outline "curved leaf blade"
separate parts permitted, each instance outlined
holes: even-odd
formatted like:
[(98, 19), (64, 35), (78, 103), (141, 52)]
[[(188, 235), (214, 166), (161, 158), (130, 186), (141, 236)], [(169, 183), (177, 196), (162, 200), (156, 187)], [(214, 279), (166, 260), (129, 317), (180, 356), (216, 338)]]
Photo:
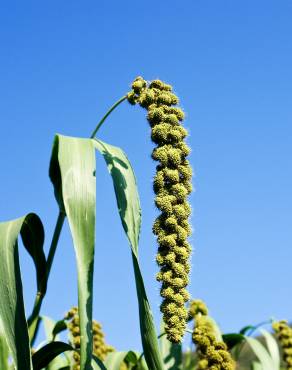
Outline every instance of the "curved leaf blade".
[(138, 248), (141, 220), (141, 211), (135, 176), (131, 165), (124, 152), (119, 148), (108, 144), (100, 140), (95, 139), (95, 148), (103, 155), (112, 178), (117, 201), (118, 209), (123, 227), (131, 246), (134, 271), (139, 309), (140, 329), (144, 354), (149, 369), (154, 370), (161, 370), (164, 368), (159, 349), (157, 337), (150, 305), (148, 300), (138, 259)]
[(242, 343), (245, 339), (244, 335), (236, 333), (229, 333), (227, 334), (223, 334), (222, 337), (223, 340), (226, 345), (227, 345), (229, 351), (230, 350), (232, 349), (240, 343)]
[(250, 337), (245, 337), (246, 340), (257, 357), (262, 368), (266, 370), (275, 370), (271, 357), (266, 349), (257, 339)]
[(273, 336), (272, 335), (272, 334), (267, 331), (263, 329), (259, 330), (264, 337), (267, 345), (267, 347), (274, 365), (275, 369), (279, 369), (281, 361), (280, 360), (280, 355), (279, 348), (277, 342)]
[(126, 357), (128, 352), (113, 352), (108, 354), (104, 362), (104, 364), (108, 370), (120, 370), (121, 365), (124, 360)]
[(90, 330), (92, 323), (92, 299), (93, 277), (95, 232), (96, 183), (95, 178), (95, 150), (93, 144), (93, 140), (69, 137), (57, 135), (54, 142), (50, 166), (50, 177), (54, 187), (55, 195), (61, 211), (65, 211), (67, 216), (73, 240), (76, 257), (78, 277), (78, 301), (80, 321), (81, 343), (81, 369), (91, 369), (92, 347), (92, 331)]
[(47, 344), (41, 348), (36, 352), (32, 355), (33, 370), (40, 370), (46, 367), (51, 361), (62, 353), (66, 351), (70, 351), (74, 350), (73, 347), (66, 343), (59, 341), (54, 341), (56, 342), (51, 342)]
[(2, 330), (1, 329), (1, 325), (3, 324), (0, 324), (0, 358), (1, 370), (9, 370), (9, 365), (8, 361), (9, 355), (9, 350), (5, 337)]
[(9, 346), (13, 360), (18, 370), (26, 370), (32, 368), (28, 330), (25, 314), (21, 276), (19, 263), (18, 246), (18, 236), (21, 234), (24, 246), (33, 259), (36, 268), (37, 276), (37, 284), (39, 292), (45, 292), (46, 286), (45, 282), (46, 266), (45, 256), (43, 251), (44, 231), (41, 221), (36, 214), (31, 213), (23, 217), (8, 222), (0, 223), (0, 298), (0, 315), (8, 346)]

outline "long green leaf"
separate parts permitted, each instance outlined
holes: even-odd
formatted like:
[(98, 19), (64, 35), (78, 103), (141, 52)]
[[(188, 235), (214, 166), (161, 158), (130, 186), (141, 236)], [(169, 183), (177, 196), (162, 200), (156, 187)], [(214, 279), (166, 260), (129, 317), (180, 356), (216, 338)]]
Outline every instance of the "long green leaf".
[(63, 342), (57, 341), (53, 342), (51, 342), (47, 344), (41, 348), (35, 353), (34, 353), (32, 357), (33, 367), (34, 370), (40, 370), (47, 366), (51, 361), (61, 354), (66, 351), (70, 351), (75, 350), (68, 344)]
[(119, 370), (121, 366), (122, 363), (127, 355), (127, 352), (113, 352), (108, 354), (104, 362), (104, 364), (108, 370)]
[(44, 293), (46, 289), (45, 279), (46, 267), (46, 262), (43, 250), (44, 234), (43, 226), (40, 219), (36, 214), (31, 213), (23, 217), (9, 222), (0, 223), (0, 262), (0, 315), (7, 342), (14, 362), (18, 370), (27, 370), (32, 368), (28, 330), (25, 314), (21, 276), (19, 263), (18, 244), (18, 239), (19, 233), (22, 237), (23, 243), (26, 249), (31, 256), (34, 262), (37, 274), (37, 285), (39, 293)]
[(125, 352), (127, 351), (119, 352), (113, 352), (108, 354), (104, 362), (104, 364), (107, 368), (109, 370), (120, 370), (122, 364), (124, 360), (126, 364), (137, 365), (133, 368), (138, 369), (143, 369), (143, 368), (142, 364), (138, 364), (139, 356), (141, 356), (137, 353), (132, 351)]
[(9, 365), (8, 361), (9, 355), (9, 350), (5, 337), (4, 333), (3, 335), (2, 325), (0, 322), (0, 360), (1, 370), (9, 370)]
[(162, 370), (164, 368), (160, 353), (152, 314), (146, 292), (139, 264), (138, 253), (138, 248), (141, 220), (141, 211), (135, 176), (131, 165), (124, 152), (119, 148), (105, 143), (100, 140), (95, 140), (95, 145), (105, 159), (107, 166), (112, 178), (116, 195), (118, 209), (123, 227), (131, 246), (137, 294), (139, 307), (140, 327), (143, 348), (146, 361), (150, 370)]
[(277, 370), (279, 369), (275, 369), (272, 359), (265, 347), (256, 339), (251, 337), (246, 337), (247, 342), (250, 346), (257, 357), (261, 365), (264, 370)]
[(251, 366), (251, 370), (264, 370), (260, 362), (259, 362), (256, 361), (252, 362)]
[(76, 138), (57, 135), (54, 142), (50, 166), (50, 177), (54, 185), (55, 195), (61, 210), (66, 212), (73, 240), (77, 263), (78, 283), (78, 301), (80, 321), (81, 343), (81, 370), (88, 370), (92, 368), (91, 362), (92, 354), (92, 299), (93, 277), (95, 232), (96, 183), (95, 178), (95, 152), (93, 140)]
[(263, 329), (259, 330), (264, 337), (267, 345), (267, 347), (274, 365), (275, 369), (279, 369), (280, 367), (280, 354), (278, 345), (276, 340), (272, 335), (272, 334), (267, 331)]
[[(54, 333), (54, 332), (58, 326), (59, 321), (57, 322), (47, 316), (41, 316), (41, 320), (44, 326), (44, 329), (47, 343), (53, 341), (60, 341), (60, 337), (59, 337), (58, 333)], [(46, 370), (58, 370), (71, 364), (70, 363), (69, 357), (65, 351), (65, 353), (56, 357), (50, 362), (46, 368)]]

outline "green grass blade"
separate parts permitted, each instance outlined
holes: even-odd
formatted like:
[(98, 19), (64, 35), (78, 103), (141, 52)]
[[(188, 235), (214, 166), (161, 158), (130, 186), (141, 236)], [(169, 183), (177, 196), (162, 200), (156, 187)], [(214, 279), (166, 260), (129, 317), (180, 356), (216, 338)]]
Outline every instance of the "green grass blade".
[(92, 354), (92, 332), (90, 329), (92, 325), (92, 299), (93, 277), (94, 254), (95, 232), (96, 183), (95, 178), (95, 150), (93, 144), (93, 140), (68, 137), (57, 135), (55, 139), (53, 149), (50, 166), (50, 177), (54, 185), (55, 195), (61, 210), (65, 210), (68, 220), (73, 240), (77, 263), (78, 283), (78, 301), (80, 321), (81, 341), (81, 370), (88, 370), (92, 368), (91, 362)]
[(246, 337), (246, 340), (257, 357), (259, 361), (259, 362), (264, 370), (277, 370), (279, 369), (275, 368), (271, 357), (266, 349), (257, 339), (250, 337)]
[(139, 306), (140, 329), (144, 354), (149, 369), (154, 370), (160, 370), (164, 369), (163, 364), (159, 350), (158, 342), (152, 314), (146, 292), (138, 260), (138, 248), (141, 220), (141, 211), (135, 176), (131, 165), (124, 152), (119, 148), (105, 143), (100, 140), (95, 140), (95, 145), (98, 151), (103, 155), (112, 178), (116, 195), (118, 209), (123, 227), (131, 246), (138, 302)]
[(9, 349), (5, 338), (6, 336), (2, 333), (4, 332), (1, 326), (1, 322), (0, 325), (0, 360), (1, 370), (9, 370), (8, 357), (9, 359)]
[(106, 365), (107, 370), (120, 370), (121, 365), (127, 355), (128, 352), (113, 352), (108, 354), (104, 362), (105, 367)]
[[(54, 341), (56, 342), (51, 342), (47, 344), (34, 353), (32, 357), (33, 366), (33, 370), (40, 370), (46, 367), (53, 360), (58, 356), (64, 352), (66, 351), (70, 351), (75, 350), (69, 344), (59, 341)], [(64, 366), (64, 363), (60, 363), (61, 366)]]
[(38, 216), (32, 213), (21, 218), (8, 222), (0, 223), (0, 298), (0, 315), (7, 342), (14, 362), (18, 370), (27, 370), (32, 368), (28, 330), (25, 314), (21, 276), (19, 263), (18, 246), (18, 235), (22, 236), (23, 243), (26, 249), (33, 259), (36, 269), (38, 290), (44, 292), (46, 288), (45, 283), (46, 262), (43, 250), (44, 234), (43, 226)]
[(43, 323), (46, 340), (48, 342), (50, 342), (54, 340), (54, 339), (57, 341), (60, 339), (58, 335), (54, 338), (53, 334), (53, 331), (55, 327), (56, 323), (56, 321), (47, 316), (42, 315), (40, 318), (42, 322)]
[(278, 345), (276, 340), (272, 335), (272, 334), (267, 331), (263, 329), (259, 330), (264, 337), (267, 345), (267, 347), (274, 365), (275, 369), (279, 369), (280, 367), (280, 354)]
[(93, 354), (92, 363), (93, 370), (108, 370), (105, 366), (103, 362), (97, 357), (94, 355)]
[(260, 363), (256, 361), (255, 361), (253, 362), (252, 362), (251, 366), (251, 370), (264, 370), (261, 364), (262, 363)]
[[(58, 334), (54, 335), (54, 331), (56, 331), (56, 327), (60, 327), (59, 326), (60, 321), (56, 322), (56, 321), (47, 316), (41, 316), (40, 318), (42, 323), (43, 323), (45, 335), (46, 337), (46, 342), (48, 343), (52, 341), (60, 341), (60, 338)], [(65, 352), (64, 355), (60, 355), (56, 357), (50, 362), (46, 368), (46, 370), (58, 370), (69, 365), (70, 365), (69, 357)]]

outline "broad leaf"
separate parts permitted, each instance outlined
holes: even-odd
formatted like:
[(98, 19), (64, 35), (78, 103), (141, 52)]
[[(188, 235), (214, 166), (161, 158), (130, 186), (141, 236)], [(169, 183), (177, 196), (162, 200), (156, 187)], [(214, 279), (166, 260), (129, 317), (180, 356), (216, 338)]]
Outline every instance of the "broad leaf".
[(222, 337), (223, 341), (224, 341), (228, 348), (228, 350), (230, 350), (240, 343), (244, 341), (245, 339), (244, 335), (236, 333), (230, 333), (228, 334), (223, 334)]
[(33, 370), (40, 370), (47, 366), (51, 361), (62, 353), (66, 351), (71, 351), (74, 349), (68, 344), (63, 342), (57, 341), (53, 342), (51, 342), (47, 344), (43, 347), (39, 349), (36, 353), (33, 354), (32, 358), (33, 366)]
[(243, 335), (248, 335), (248, 332), (253, 331), (257, 330), (256, 329), (256, 327), (251, 325), (246, 325), (248, 326), (243, 327), (240, 331), (239, 333)]
[(67, 330), (67, 324), (65, 320), (60, 320), (56, 322), (52, 332), (53, 338), (53, 340), (55, 340), (57, 335), (63, 331)]
[(46, 271), (46, 262), (43, 250), (44, 234), (43, 226), (39, 217), (35, 214), (31, 213), (21, 218), (0, 224), (0, 298), (0, 315), (7, 342), (14, 362), (18, 370), (27, 370), (32, 368), (28, 330), (25, 314), (21, 276), (19, 263), (18, 244), (18, 239), (19, 233), (22, 237), (23, 243), (26, 249), (31, 256), (34, 262), (37, 274), (37, 286), (40, 294), (45, 293), (46, 289), (45, 277)]
[(0, 323), (0, 360), (1, 370), (9, 370), (8, 357), (9, 359), (9, 349), (4, 335)]
[(140, 327), (143, 348), (146, 361), (150, 370), (161, 370), (164, 368), (160, 353), (152, 314), (148, 300), (140, 268), (138, 256), (138, 248), (141, 220), (141, 215), (140, 202), (134, 173), (131, 165), (124, 152), (119, 148), (105, 143), (100, 140), (95, 140), (95, 146), (103, 156), (105, 160), (113, 181), (117, 201), (118, 209), (123, 227), (131, 246), (137, 294), (139, 307)]
[(261, 329), (260, 331), (263, 336), (264, 336), (267, 346), (269, 352), (273, 362), (275, 369), (279, 369), (280, 367), (280, 357), (279, 348), (277, 342), (273, 336), (268, 331)]
[[(53, 331), (56, 324), (56, 321), (47, 316), (44, 316), (44, 315), (40, 317), (43, 324), (46, 338), (47, 342), (49, 342), (53, 341)], [(57, 337), (54, 339), (59, 340), (59, 338)]]
[(106, 368), (104, 364), (99, 358), (94, 355), (91, 357), (93, 357), (92, 360), (92, 364), (93, 370), (110, 370)]
[[(54, 335), (54, 332), (59, 325), (60, 321), (56, 322), (52, 319), (49, 317), (45, 316), (41, 316), (41, 321), (43, 322), (46, 338), (47, 343), (53, 341), (53, 340), (58, 341), (60, 341), (60, 338), (58, 334)], [(69, 365), (70, 365), (70, 361), (69, 357), (65, 351), (64, 355), (60, 355), (56, 357), (50, 362), (46, 368), (46, 370), (58, 370)]]
[(108, 370), (120, 370), (121, 365), (127, 355), (127, 352), (113, 352), (108, 354), (104, 362), (104, 364)]
[[(251, 370), (264, 370), (261, 364), (262, 363), (260, 363), (256, 361), (254, 361), (253, 363), (252, 361)], [(277, 370), (279, 369), (274, 369)]]
[(96, 183), (95, 178), (95, 152), (93, 140), (76, 138), (57, 135), (55, 139), (53, 149), (50, 166), (50, 177), (54, 186), (56, 198), (59, 204), (60, 210), (65, 212), (68, 219), (73, 241), (76, 256), (78, 279), (78, 303), (80, 320), (81, 344), (80, 352), (81, 356), (81, 370), (88, 370), (92, 368), (91, 364), (92, 350), (92, 299), (93, 277), (95, 232)]
[(257, 357), (261, 365), (264, 370), (276, 370), (274, 366), (273, 361), (271, 357), (266, 349), (257, 339), (250, 337), (246, 337), (246, 340)]

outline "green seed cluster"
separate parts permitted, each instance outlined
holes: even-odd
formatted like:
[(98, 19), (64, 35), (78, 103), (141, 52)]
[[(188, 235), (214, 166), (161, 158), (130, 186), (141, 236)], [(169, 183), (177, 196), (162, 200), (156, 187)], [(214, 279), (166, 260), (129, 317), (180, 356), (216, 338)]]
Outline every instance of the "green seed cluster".
[[(114, 351), (114, 348), (106, 344), (104, 338), (104, 334), (101, 325), (93, 319), (92, 327), (93, 335), (93, 354), (101, 360), (103, 360), (106, 358), (107, 354)], [(67, 325), (71, 335), (71, 344), (75, 349), (80, 350), (80, 329), (79, 322), (78, 307), (74, 307), (66, 314), (65, 319), (69, 321)], [(72, 370), (80, 370), (80, 356), (78, 352), (74, 352), (73, 357), (75, 362)]]
[(128, 101), (132, 104), (139, 104), (148, 111), (147, 118), (151, 127), (151, 139), (156, 145), (152, 153), (152, 158), (159, 163), (156, 169), (156, 173), (153, 183), (154, 191), (156, 195), (155, 204), (161, 213), (154, 223), (153, 232), (157, 237), (159, 247), (156, 259), (161, 271), (157, 275), (157, 280), (162, 283), (161, 290), (162, 302), (161, 309), (168, 339), (175, 343), (181, 342), (185, 330), (188, 314), (185, 304), (189, 299), (189, 294), (186, 289), (189, 279), (190, 266), (188, 261), (191, 251), (191, 247), (187, 240), (191, 233), (191, 229), (188, 219), (191, 213), (191, 209), (187, 199), (192, 190), (192, 170), (187, 157), (191, 151), (185, 142), (188, 133), (181, 123), (185, 117), (182, 110), (176, 106), (179, 102), (178, 98), (172, 91), (172, 87), (159, 80), (155, 80), (147, 84), (142, 77), (137, 77), (132, 84), (132, 90), (128, 95)]
[(272, 324), (273, 328), (279, 341), (283, 351), (283, 356), (287, 369), (288, 370), (292, 370), (292, 329), (285, 320), (281, 320), (283, 321), (275, 322)]
[(225, 343), (217, 340), (212, 326), (210, 322), (207, 318), (208, 310), (204, 302), (200, 300), (195, 300), (191, 302), (189, 312), (189, 320), (195, 319), (195, 324), (192, 336), (192, 339), (196, 347), (199, 359), (196, 370), (235, 370), (235, 364), (229, 352)]
[(198, 300), (192, 300), (190, 303), (190, 305), (188, 315), (188, 321), (195, 319), (195, 317), (199, 314), (206, 316), (208, 315), (208, 309), (205, 303), (201, 300), (197, 299)]

